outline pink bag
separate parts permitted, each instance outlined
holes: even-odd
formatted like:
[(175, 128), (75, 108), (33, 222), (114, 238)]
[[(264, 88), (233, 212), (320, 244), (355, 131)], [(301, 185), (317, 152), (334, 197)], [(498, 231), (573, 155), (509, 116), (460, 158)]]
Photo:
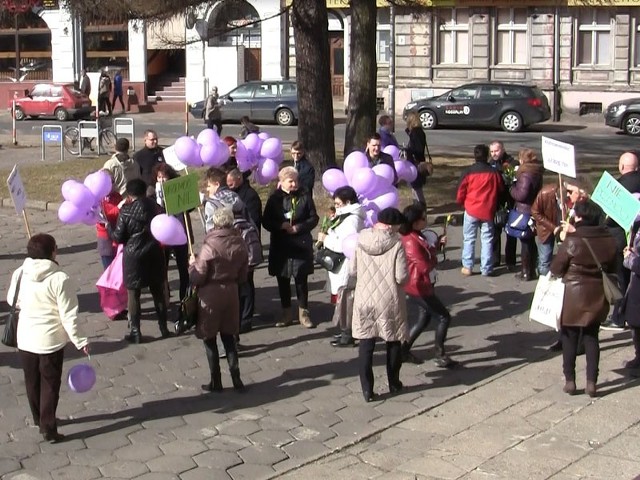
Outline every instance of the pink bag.
[(100, 304), (103, 311), (112, 321), (117, 315), (127, 309), (127, 290), (123, 280), (123, 245), (119, 245), (115, 258), (103, 273), (96, 284), (100, 297)]

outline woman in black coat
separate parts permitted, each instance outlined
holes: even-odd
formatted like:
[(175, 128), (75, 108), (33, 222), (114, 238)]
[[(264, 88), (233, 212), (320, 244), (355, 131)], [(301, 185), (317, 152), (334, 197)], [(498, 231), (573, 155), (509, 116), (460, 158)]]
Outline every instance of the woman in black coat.
[(414, 200), (418, 202), (426, 209), (426, 200), (424, 195), (423, 188), (426, 183), (426, 179), (430, 174), (426, 163), (425, 151), (427, 148), (427, 143), (426, 136), (417, 113), (410, 113), (407, 118), (407, 127), (405, 130), (409, 137), (409, 141), (405, 149), (406, 159), (418, 168), (418, 175), (411, 185)]
[(308, 329), (315, 327), (309, 316), (308, 305), (308, 276), (314, 272), (312, 229), (318, 224), (319, 220), (312, 197), (309, 193), (298, 188), (298, 173), (294, 167), (284, 167), (279, 174), (279, 187), (268, 199), (263, 216), (263, 227), (271, 233), (268, 268), (269, 274), (277, 278), (279, 294), (282, 308), (282, 317), (276, 326), (283, 327), (292, 324), (290, 278), (294, 277), (299, 308), (299, 322)]
[(150, 226), (152, 220), (157, 213), (156, 201), (146, 196), (147, 185), (142, 179), (133, 179), (126, 184), (126, 191), (129, 200), (122, 208), (115, 228), (107, 224), (110, 237), (119, 244), (124, 244), (123, 263), (123, 274), (128, 293), (128, 308), (131, 330), (126, 339), (133, 343), (140, 343), (142, 339), (140, 329), (140, 297), (142, 288), (149, 287), (157, 315), (161, 335), (164, 339), (170, 335), (167, 326), (167, 307), (164, 292), (164, 284), (166, 273), (164, 254), (158, 241), (152, 236)]

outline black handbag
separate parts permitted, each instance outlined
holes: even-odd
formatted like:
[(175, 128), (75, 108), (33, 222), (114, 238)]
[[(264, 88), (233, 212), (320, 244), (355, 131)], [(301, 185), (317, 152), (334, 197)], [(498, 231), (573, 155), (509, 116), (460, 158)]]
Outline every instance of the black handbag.
[(328, 271), (333, 273), (337, 273), (340, 269), (346, 257), (343, 253), (335, 252), (327, 248), (321, 248), (316, 252), (315, 257), (315, 262)]
[(174, 328), (177, 335), (180, 335), (195, 326), (197, 322), (198, 312), (198, 303), (199, 301), (196, 287), (190, 286), (180, 304), (179, 317), (174, 323)]
[(2, 339), (2, 343), (8, 347), (17, 348), (17, 331), (19, 316), (19, 310), (16, 306), (22, 277), (22, 271), (18, 278), (12, 304), (6, 320)]
[(622, 299), (624, 295), (619, 286), (617, 280), (614, 280), (608, 273), (604, 271), (601, 264), (598, 260), (590, 244), (586, 238), (582, 238), (582, 239), (588, 248), (602, 275), (604, 294), (609, 304), (613, 304)]

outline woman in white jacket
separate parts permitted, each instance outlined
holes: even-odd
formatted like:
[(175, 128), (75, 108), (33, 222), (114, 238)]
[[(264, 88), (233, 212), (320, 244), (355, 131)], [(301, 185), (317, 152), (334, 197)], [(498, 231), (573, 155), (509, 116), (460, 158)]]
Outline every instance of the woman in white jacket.
[(56, 261), (57, 248), (55, 239), (50, 235), (40, 233), (30, 238), (27, 245), (27, 257), (22, 266), (13, 273), (7, 297), (9, 303), (13, 303), (14, 293), (18, 287), (18, 296), (17, 305), (20, 311), (17, 333), (17, 343), (23, 367), (27, 397), (35, 425), (39, 426), (41, 432), (45, 440), (54, 443), (62, 441), (65, 437), (57, 432), (56, 414), (62, 377), (62, 370), (65, 345), (70, 341), (80, 350), (89, 355), (88, 339), (78, 332), (78, 302), (76, 291), (67, 274), (61, 271)]
[[(338, 253), (343, 253), (343, 241), (351, 235), (359, 232), (363, 229), (366, 216), (364, 209), (358, 202), (357, 194), (352, 187), (347, 186), (336, 189), (333, 196), (336, 213), (326, 234), (320, 233), (318, 239), (328, 249)], [(337, 297), (341, 288), (346, 287), (349, 279), (349, 259), (345, 258), (338, 272), (328, 272), (330, 288), (332, 299)], [(341, 325), (341, 331), (331, 343), (334, 346), (339, 347), (354, 346), (354, 341), (351, 335), (350, 325)]]

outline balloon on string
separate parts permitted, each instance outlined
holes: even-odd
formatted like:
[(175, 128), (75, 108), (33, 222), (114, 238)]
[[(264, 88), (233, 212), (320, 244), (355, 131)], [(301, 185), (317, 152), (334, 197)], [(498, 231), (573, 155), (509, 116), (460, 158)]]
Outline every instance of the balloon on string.
[(277, 158), (282, 152), (282, 143), (278, 138), (272, 137), (265, 140), (261, 147), (260, 152), (260, 156), (267, 158)]
[(348, 185), (347, 179), (343, 171), (337, 168), (331, 168), (326, 170), (322, 176), (322, 183), (324, 187), (329, 193), (333, 194), (337, 189)]
[(399, 160), (400, 156), (400, 151), (398, 147), (394, 145), (388, 145), (382, 150), (385, 154), (386, 153), (392, 157), (394, 161), (395, 161)]
[(395, 179), (396, 172), (394, 170), (390, 165), (384, 164), (377, 164), (372, 169), (376, 175), (386, 181), (390, 185), (392, 185)]
[(218, 133), (213, 129), (205, 128), (207, 129), (202, 130), (197, 137), (197, 143), (204, 146), (206, 145), (210, 146), (217, 145), (220, 139)]
[(267, 159), (262, 160), (258, 166), (258, 170), (260, 171), (260, 176), (262, 179), (267, 180), (267, 183), (278, 177), (279, 168), (277, 162), (271, 159), (267, 158)]
[(257, 169), (253, 171), (253, 180), (260, 185), (267, 185), (270, 181), (261, 176), (260, 169)]
[(391, 190), (392, 186), (387, 179), (376, 175), (376, 181), (375, 185), (368, 193), (366, 198), (372, 199), (387, 193)]
[(236, 155), (236, 159), (238, 166), (239, 170), (244, 172), (250, 170), (251, 166), (249, 159), (248, 149), (246, 147), (241, 141), (238, 141), (236, 145), (237, 146)]
[(262, 141), (256, 133), (250, 133), (245, 139), (241, 140), (247, 148), (249, 150), (256, 154), (259, 154), (261, 150), (261, 145)]
[(200, 156), (202, 163), (206, 166), (213, 166), (215, 161), (217, 157), (217, 148), (218, 148), (217, 144), (203, 144), (200, 150)]
[(394, 165), (398, 178), (398, 179), (403, 180), (407, 180), (406, 179), (408, 172), (408, 164), (410, 163), (404, 160), (396, 160), (395, 162), (394, 160)]
[(154, 217), (151, 222), (151, 232), (155, 239), (164, 244), (172, 246), (183, 245), (187, 243), (187, 237), (183, 227), (179, 220), (173, 216), (165, 214), (159, 214)]
[(264, 141), (265, 140), (271, 137), (270, 136), (267, 132), (260, 132), (258, 135), (258, 137)]
[(71, 202), (78, 207), (85, 208), (94, 204), (96, 199), (92, 192), (83, 184), (74, 180), (69, 180), (63, 184), (62, 192), (64, 199)]
[(101, 199), (109, 194), (112, 189), (112, 182), (110, 174), (104, 170), (100, 170), (87, 175), (84, 181), (84, 185), (86, 186), (96, 199)]
[(368, 167), (369, 165), (368, 158), (363, 152), (359, 151), (354, 151), (349, 154), (345, 159), (343, 165), (343, 170), (347, 179), (351, 182), (351, 178), (356, 171), (361, 168)]
[(60, 221), (66, 224), (71, 224), (80, 222), (85, 214), (85, 212), (70, 201), (67, 200), (62, 203), (58, 209), (58, 217)]
[(193, 137), (183, 136), (177, 139), (174, 144), (175, 153), (179, 160), (186, 165), (195, 167), (202, 166), (202, 161), (200, 158), (200, 146)]
[(350, 184), (354, 189), (358, 193), (363, 195), (368, 196), (369, 192), (373, 191), (377, 184), (377, 176), (371, 168), (367, 167), (363, 167), (356, 170), (353, 174), (350, 180)]
[(221, 166), (228, 160), (229, 156), (229, 152), (228, 147), (225, 142), (221, 140), (216, 144), (215, 156), (212, 161), (212, 165), (217, 167)]
[(398, 190), (394, 187), (390, 187), (390, 190), (386, 193), (371, 199), (371, 203), (374, 203), (378, 208), (380, 210), (391, 207), (397, 207), (399, 202)]
[(342, 244), (342, 249), (345, 256), (351, 260), (354, 256), (358, 241), (358, 233), (353, 233), (343, 239)]
[(73, 392), (82, 393), (89, 391), (94, 385), (96, 381), (96, 375), (95, 371), (91, 365), (82, 363), (74, 366), (69, 370), (68, 377), (68, 386)]
[(408, 172), (406, 175), (406, 181), (410, 183), (417, 179), (418, 173), (417, 168), (413, 163), (409, 162), (407, 162), (407, 166)]

